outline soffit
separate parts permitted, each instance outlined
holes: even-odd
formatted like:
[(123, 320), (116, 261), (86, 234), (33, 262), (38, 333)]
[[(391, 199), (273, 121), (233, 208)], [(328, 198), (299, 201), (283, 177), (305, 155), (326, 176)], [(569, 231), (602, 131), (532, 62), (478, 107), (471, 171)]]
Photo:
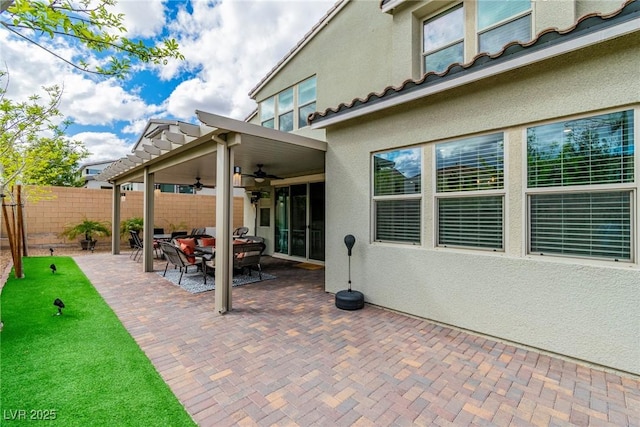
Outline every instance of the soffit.
[[(195, 177), (200, 177), (203, 185), (216, 186), (218, 140), (233, 143), (234, 157), (234, 165), (242, 168), (243, 175), (253, 173), (257, 168), (257, 164), (264, 164), (263, 170), (267, 173), (284, 178), (315, 174), (324, 172), (324, 156), (327, 147), (326, 142), (275, 130), (205, 112), (195, 111), (202, 125), (195, 125), (179, 122), (152, 134), (153, 138), (141, 137), (132, 154), (117, 161), (97, 176), (98, 180), (121, 184), (128, 182), (143, 182), (145, 169), (154, 174), (155, 182), (187, 185), (195, 183)], [(254, 186), (253, 178), (243, 177), (243, 186)]]

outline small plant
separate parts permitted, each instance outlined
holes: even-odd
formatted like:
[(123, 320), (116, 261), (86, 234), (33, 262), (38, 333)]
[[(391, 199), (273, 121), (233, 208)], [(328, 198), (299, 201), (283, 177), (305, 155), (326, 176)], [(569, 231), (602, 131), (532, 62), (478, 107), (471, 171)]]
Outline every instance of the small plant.
[(108, 222), (90, 220), (85, 217), (80, 223), (68, 225), (62, 232), (61, 235), (70, 239), (74, 239), (82, 235), (84, 239), (80, 241), (82, 249), (90, 249), (96, 246), (94, 236), (111, 236), (110, 225)]
[(168, 230), (171, 232), (182, 230), (186, 230), (187, 228), (187, 224), (183, 221), (179, 222), (181, 223), (176, 224), (169, 222), (168, 223)]
[(143, 218), (139, 217), (133, 217), (128, 219), (121, 221), (120, 226), (120, 232), (121, 236), (128, 236), (130, 231), (135, 231), (139, 232), (143, 230)]

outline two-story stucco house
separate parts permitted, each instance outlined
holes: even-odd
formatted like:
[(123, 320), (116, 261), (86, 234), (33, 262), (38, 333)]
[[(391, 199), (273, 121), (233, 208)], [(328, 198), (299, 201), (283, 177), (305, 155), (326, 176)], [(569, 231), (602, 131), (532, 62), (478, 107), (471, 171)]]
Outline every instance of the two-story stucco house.
[[(495, 0), (431, 1), (338, 1), (332, 9), (250, 93), (259, 108), (246, 124), (198, 112), (203, 125), (196, 129), (182, 124), (181, 151), (185, 145), (216, 141), (218, 183), (229, 186), (230, 165), (240, 164), (244, 171), (261, 162), (277, 179), (244, 185), (270, 194), (256, 202), (256, 209), (247, 209), (247, 222), (258, 224), (253, 232), (267, 238), (270, 255), (325, 262), (327, 292), (344, 290), (348, 272), (344, 235), (353, 234), (357, 239), (351, 260), (352, 287), (364, 293), (366, 302), (487, 335), (640, 375), (640, 225), (638, 127), (640, 100), (640, 2), (565, 0), (561, 1)], [(115, 176), (115, 181), (143, 169), (144, 162)], [(260, 139), (262, 160), (249, 147)], [(278, 139), (285, 147), (269, 158), (266, 149), (276, 149)]]
[[(383, 1), (379, 6), (369, 2), (340, 2), (327, 20), (250, 93), (260, 105), (256, 123), (317, 137), (320, 131), (328, 143), (326, 158), (326, 290), (334, 293), (344, 288), (347, 264), (342, 238), (349, 233), (357, 237), (353, 261), (353, 282), (370, 303), (532, 346), (634, 372), (640, 372), (640, 293), (637, 150), (640, 93), (639, 4), (616, 1)], [(306, 103), (310, 85), (315, 87), (314, 105)], [(304, 119), (314, 109), (309, 127)]]

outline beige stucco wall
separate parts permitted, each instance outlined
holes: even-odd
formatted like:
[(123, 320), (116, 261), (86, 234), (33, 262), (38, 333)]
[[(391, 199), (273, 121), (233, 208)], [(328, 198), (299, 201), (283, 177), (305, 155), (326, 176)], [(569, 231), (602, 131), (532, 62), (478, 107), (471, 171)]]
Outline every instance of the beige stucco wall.
[(383, 14), (373, 1), (350, 1), (335, 18), (313, 38), (304, 49), (291, 59), (289, 63), (256, 94), (256, 101), (260, 101), (313, 75), (317, 75), (317, 109), (321, 110), (338, 105), (339, 103), (384, 87), (391, 83), (387, 55), (391, 46), (390, 34), (392, 19), (389, 15)]
[[(498, 76), (439, 95), (336, 125), (327, 130), (329, 149), (326, 160), (327, 207), (326, 290), (334, 293), (345, 288), (348, 274), (343, 235), (354, 234), (357, 239), (351, 262), (353, 288), (363, 292), (367, 302), (557, 353), (640, 374), (640, 268), (637, 260), (632, 264), (525, 255), (526, 209), (524, 186), (524, 135), (527, 125), (579, 114), (595, 114), (612, 109), (636, 109), (636, 142), (639, 134), (640, 96), (637, 77), (640, 66), (638, 33), (620, 39)], [(505, 131), (506, 197), (505, 225), (506, 247), (504, 253), (434, 248), (432, 142), (493, 131)], [(418, 144), (424, 146), (424, 184), (422, 246), (371, 243), (370, 160), (373, 151)], [(640, 241), (640, 225), (635, 215), (635, 241)], [(636, 171), (640, 169), (640, 156), (636, 151)], [(636, 177), (636, 213), (638, 209), (638, 181)]]
[[(33, 246), (76, 244), (58, 236), (67, 225), (81, 221), (86, 216), (89, 220), (107, 221), (111, 223), (112, 213), (111, 204), (113, 191), (107, 190), (60, 187), (41, 187), (34, 189), (26, 186), (25, 191), (27, 195), (24, 211), (28, 245)], [(197, 227), (215, 226), (215, 212), (216, 200), (215, 196), (184, 194), (160, 193), (155, 196), (155, 226), (162, 227), (168, 232), (172, 227), (184, 222), (186, 226), (179, 229), (188, 231)], [(143, 192), (129, 191), (126, 195), (126, 200), (121, 203), (121, 218), (125, 220), (132, 217), (143, 217)], [(243, 225), (244, 197), (235, 197), (233, 223), (235, 227)], [(8, 247), (7, 232), (3, 221), (0, 243), (4, 249)], [(110, 237), (97, 237), (100, 246), (110, 246)], [(123, 245), (129, 240), (123, 238)]]

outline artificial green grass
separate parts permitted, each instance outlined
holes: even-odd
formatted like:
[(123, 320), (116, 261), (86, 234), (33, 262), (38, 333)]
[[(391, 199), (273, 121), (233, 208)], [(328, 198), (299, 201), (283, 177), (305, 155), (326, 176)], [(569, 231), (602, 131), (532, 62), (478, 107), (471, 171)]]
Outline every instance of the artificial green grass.
[[(1, 313), (4, 328), (0, 334), (0, 425), (34, 425), (34, 421), (47, 421), (47, 425), (82, 426), (189, 426), (196, 425), (116, 316), (70, 257), (24, 257), (24, 279), (10, 277), (1, 293)], [(62, 315), (56, 315), (57, 309), (52, 303), (58, 297), (66, 306)], [(56, 265), (57, 271), (54, 275), (50, 269), (52, 262)]]

